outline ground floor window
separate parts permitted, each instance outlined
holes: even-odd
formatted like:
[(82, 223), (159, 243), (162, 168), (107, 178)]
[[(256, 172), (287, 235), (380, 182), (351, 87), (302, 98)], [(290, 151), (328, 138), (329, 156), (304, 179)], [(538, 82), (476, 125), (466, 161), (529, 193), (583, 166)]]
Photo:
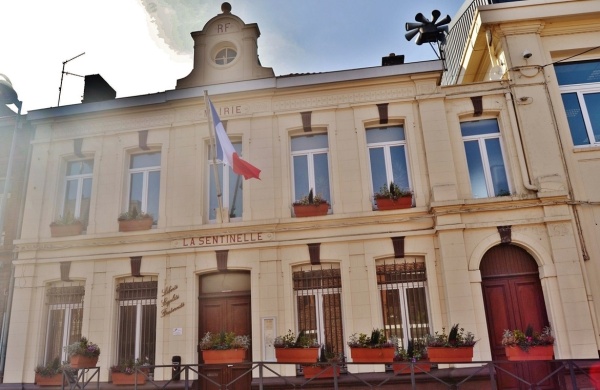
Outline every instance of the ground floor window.
[(156, 343), (157, 291), (157, 281), (155, 277), (135, 277), (121, 280), (117, 287), (118, 314), (117, 339), (117, 349), (116, 363), (121, 364), (133, 360), (139, 359), (154, 365), (155, 357)]
[(381, 300), (384, 328), (388, 337), (394, 336), (398, 337), (399, 347), (408, 348), (408, 340), (422, 339), (430, 333), (429, 306), (428, 301), (426, 272), (424, 258), (403, 258), (401, 259), (394, 259), (378, 262), (376, 266), (377, 282)]
[(83, 282), (58, 282), (47, 286), (46, 293), (47, 321), (46, 328), (46, 340), (44, 360), (44, 364), (50, 363), (57, 358), (60, 362), (68, 360), (68, 356), (66, 354), (65, 347), (75, 342), (81, 338), (83, 311), (84, 287)]
[(323, 345), (328, 353), (340, 355), (344, 353), (344, 343), (342, 322), (341, 287), (340, 269), (334, 266), (322, 265), (296, 269), (293, 273), (293, 281), (296, 303), (298, 332), (303, 331), (307, 334), (314, 334), (319, 343)]

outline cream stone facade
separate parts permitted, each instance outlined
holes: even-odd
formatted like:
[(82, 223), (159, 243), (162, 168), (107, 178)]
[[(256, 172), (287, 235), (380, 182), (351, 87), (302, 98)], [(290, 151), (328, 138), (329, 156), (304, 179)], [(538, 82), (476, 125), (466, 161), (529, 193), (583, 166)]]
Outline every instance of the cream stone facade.
[[(271, 336), (299, 330), (300, 310), (295, 271), (315, 269), (339, 269), (339, 327), (343, 335), (343, 352), (351, 362), (347, 341), (351, 334), (387, 327), (377, 271), (383, 261), (414, 259), (424, 265), (427, 324), (433, 332), (457, 323), (476, 334), (475, 360), (492, 360), (490, 307), (481, 268), (487, 253), (511, 247), (535, 262), (543, 306), (556, 337), (555, 358), (598, 358), (599, 246), (599, 147), (574, 147), (553, 68), (549, 64), (592, 47), (600, 39), (600, 3), (596, 1), (534, 0), (478, 7), (459, 82), (441, 86), (445, 63), (437, 61), (279, 77), (258, 62), (256, 44), (260, 32), (225, 9), (193, 35), (195, 42), (194, 70), (172, 90), (162, 93), (32, 111), (27, 116), (35, 131), (22, 234), (16, 243), (15, 284), (4, 383), (33, 383), (35, 366), (44, 362), (48, 346), (49, 287), (76, 284), (83, 286), (81, 333), (100, 346), (100, 381), (109, 381), (108, 369), (119, 357), (119, 285), (148, 279), (157, 282), (154, 364), (169, 364), (176, 354), (187, 364), (197, 363), (200, 333), (204, 326), (202, 297), (244, 291), (249, 293), (253, 361), (274, 361)], [(242, 208), (221, 219), (211, 205), (211, 128), (203, 92), (207, 91), (233, 143), (241, 145), (241, 157), (262, 170), (260, 179), (243, 180)], [(403, 128), (408, 181), (413, 194), (413, 208), (389, 211), (378, 210), (373, 199), (373, 160), (368, 133), (372, 128)], [(326, 134), (326, 146), (318, 150), (326, 155), (330, 210), (326, 216), (300, 218), (293, 216), (299, 175), (293, 156), (294, 138)], [(470, 138), (463, 124), (498, 124), (495, 136), (508, 188), (474, 197), (472, 163), (465, 148)], [(64, 211), (66, 175), (72, 161), (90, 161), (89, 216), (84, 234), (51, 238), (49, 225)], [(130, 207), (134, 156), (159, 155), (158, 180), (147, 185), (146, 197), (158, 200), (153, 229), (120, 233), (117, 217)], [(348, 366), (351, 371), (379, 371), (382, 365)], [(488, 80), (493, 66), (502, 66), (503, 77)], [(157, 380), (170, 376), (169, 369), (155, 371)], [(282, 374), (296, 375), (292, 366), (280, 366)], [(598, 59), (598, 50), (581, 55), (586, 59)], [(526, 48), (533, 54), (526, 60), (521, 55)], [(491, 47), (484, 39), (491, 30)]]

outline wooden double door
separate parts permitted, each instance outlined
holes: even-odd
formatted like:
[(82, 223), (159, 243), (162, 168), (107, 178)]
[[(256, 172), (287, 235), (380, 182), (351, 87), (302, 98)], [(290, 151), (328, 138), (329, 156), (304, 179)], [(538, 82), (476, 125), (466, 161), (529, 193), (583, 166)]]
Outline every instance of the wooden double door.
[[(525, 330), (529, 324), (537, 331), (549, 325), (537, 265), (534, 259), (524, 249), (511, 245), (500, 245), (489, 250), (483, 257), (480, 268), (482, 277), (482, 288), (493, 361), (507, 360), (504, 347), (501, 342), (503, 332), (506, 328), (512, 330), (517, 329)], [(527, 384), (516, 379), (511, 374), (516, 376), (530, 383), (538, 383), (551, 374), (552, 370), (552, 363), (544, 362), (517, 362), (498, 365), (503, 369), (509, 371), (496, 370), (498, 389), (530, 389)], [(554, 379), (543, 381), (538, 389), (553, 389), (558, 387)]]
[[(229, 332), (234, 332), (239, 335), (251, 335), (251, 316), (250, 293), (241, 292), (214, 294), (199, 297), (199, 341), (206, 332), (218, 333), (222, 331)], [(199, 379), (199, 389), (207, 390), (225, 389), (225, 384), (236, 381), (226, 388), (234, 390), (246, 390), (251, 388), (251, 373), (244, 374), (251, 368), (250, 364), (222, 364), (203, 367), (200, 371), (202, 375)], [(247, 349), (244, 361), (252, 362), (251, 349)], [(201, 350), (199, 352), (198, 363), (203, 363)], [(209, 380), (202, 376), (206, 376)]]

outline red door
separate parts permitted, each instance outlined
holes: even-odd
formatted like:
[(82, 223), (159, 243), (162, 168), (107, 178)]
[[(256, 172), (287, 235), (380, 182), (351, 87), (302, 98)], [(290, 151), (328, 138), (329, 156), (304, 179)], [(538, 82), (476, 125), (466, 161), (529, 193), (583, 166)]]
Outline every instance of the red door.
[[(482, 276), (482, 287), (488, 328), (493, 360), (506, 360), (504, 348), (501, 343), (503, 330), (508, 329), (518, 329), (525, 330), (530, 323), (535, 330), (540, 330), (545, 326), (549, 325), (536, 262), (528, 253), (519, 247), (508, 245), (502, 245), (491, 249), (483, 257), (480, 268)], [(552, 372), (552, 367), (550, 363), (542, 362), (535, 362), (523, 363), (502, 363), (500, 367), (529, 383), (538, 383)], [(499, 389), (530, 389), (529, 385), (500, 370), (496, 370)], [(555, 381), (547, 380), (535, 388), (544, 389), (550, 389), (557, 388)]]
[[(223, 331), (228, 332), (234, 332), (240, 335), (251, 335), (251, 316), (250, 297), (249, 293), (225, 293), (222, 294), (200, 297), (199, 340), (208, 331), (215, 333)], [(221, 386), (236, 380), (228, 389), (239, 390), (248, 390), (251, 386), (251, 374), (243, 374), (250, 369), (250, 365), (241, 364), (231, 365), (224, 364), (205, 366), (200, 373), (211, 380), (201, 377), (199, 381), (201, 390), (226, 388)], [(250, 348), (246, 353), (245, 361), (252, 362)], [(202, 355), (200, 351), (198, 361), (203, 364)], [(216, 386), (212, 381), (221, 384)], [(242, 378), (235, 380), (241, 376)]]

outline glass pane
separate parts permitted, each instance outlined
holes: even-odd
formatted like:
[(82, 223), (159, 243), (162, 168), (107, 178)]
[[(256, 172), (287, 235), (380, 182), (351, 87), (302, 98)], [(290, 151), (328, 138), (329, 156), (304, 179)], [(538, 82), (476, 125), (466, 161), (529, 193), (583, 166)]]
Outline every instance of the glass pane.
[(125, 362), (126, 360), (135, 358), (135, 335), (136, 315), (137, 307), (133, 305), (134, 306), (119, 306), (119, 318), (118, 331), (119, 331), (117, 347), (118, 351), (118, 362)]
[(488, 119), (484, 120), (464, 122), (460, 123), (461, 129), (461, 133), (463, 137), (470, 136), (478, 135), (499, 133), (499, 129), (498, 124), (496, 119)]
[(328, 158), (327, 153), (323, 153), (319, 154), (315, 154), (314, 157), (315, 190), (315, 194), (319, 194), (330, 203), (330, 190), (329, 181), (328, 162)]
[(152, 215), (155, 223), (156, 224), (159, 214), (159, 204), (160, 182), (160, 171), (152, 171), (154, 172), (149, 172), (148, 183), (147, 209), (146, 212)]
[(152, 152), (154, 153), (149, 153), (134, 155), (131, 156), (130, 164), (130, 168), (132, 169), (148, 167), (156, 167), (160, 166), (160, 162), (161, 154), (160, 152)]
[(83, 187), (81, 203), (78, 217), (82, 220), (84, 226), (88, 226), (87, 225), (89, 218), (89, 214), (91, 198), (92, 180), (91, 178), (89, 179), (83, 179)]
[(141, 325), (142, 329), (140, 351), (140, 356), (136, 357), (142, 359), (146, 358), (152, 365), (154, 362), (156, 347), (156, 327), (157, 307), (154, 303), (153, 305), (144, 305), (142, 309), (142, 321)]
[(426, 300), (425, 289), (424, 287), (418, 287), (414, 288), (406, 288), (406, 294), (408, 310), (408, 318), (410, 326), (410, 338), (412, 339), (425, 337), (429, 333), (429, 323)]
[(295, 137), (291, 138), (291, 148), (292, 152), (319, 149), (327, 148), (328, 146), (327, 134), (315, 134), (315, 135)]
[(71, 310), (71, 314), (69, 332), (69, 339), (67, 345), (72, 344), (81, 339), (82, 333), (83, 308), (75, 308)]
[(371, 168), (371, 172), (373, 191), (376, 192), (385, 184), (390, 184), (387, 181), (386, 168), (385, 170), (384, 148), (370, 148), (369, 151)]
[(93, 160), (85, 160), (83, 161), (72, 161), (67, 164), (67, 176), (79, 175), (86, 174), (91, 174), (93, 171)]
[(143, 173), (132, 173), (130, 177), (130, 189), (129, 206), (129, 210), (136, 208), (138, 212), (142, 212), (142, 204), (143, 182)]
[(65, 217), (69, 215), (72, 217), (76, 217), (78, 213), (76, 209), (77, 196), (78, 186), (79, 180), (69, 180), (66, 182), (65, 197), (65, 203), (64, 201), (62, 216)]
[(554, 64), (555, 70), (559, 84), (559, 85), (563, 85), (587, 83), (595, 83), (600, 82), (600, 61), (587, 61), (583, 62)]
[(63, 345), (64, 323), (65, 309), (56, 309), (54, 310), (50, 310), (48, 318), (48, 328), (46, 354), (45, 359), (45, 363), (51, 362), (57, 357), (62, 363), (63, 351)]
[(367, 143), (370, 144), (385, 142), (401, 141), (405, 140), (405, 135), (403, 126), (397, 126), (395, 127), (389, 127), (370, 129), (366, 130)]
[(574, 145), (589, 145), (590, 142), (584, 121), (577, 94), (575, 93), (568, 93), (566, 94), (562, 94), (562, 98), (570, 129), (572, 138)]
[(304, 196), (308, 195), (310, 190), (309, 186), (308, 169), (308, 160), (306, 155), (301, 156), (294, 156), (293, 159), (294, 183), (294, 200), (298, 200)]
[(501, 149), (500, 144), (500, 140), (497, 138), (485, 140), (486, 149), (489, 162), (491, 178), (495, 196), (505, 196), (510, 194), (510, 191)]
[(395, 146), (390, 148), (391, 159), (393, 175), (393, 182), (397, 185), (402, 189), (408, 190), (410, 187), (406, 162), (406, 155), (404, 146)]
[(400, 347), (405, 345), (403, 334), (402, 317), (400, 310), (401, 307), (399, 291), (398, 289), (386, 289), (380, 291), (381, 300), (384, 324), (384, 328), (387, 337), (395, 336), (399, 338)]
[(317, 335), (317, 325), (316, 304), (314, 295), (301, 295), (297, 296), (298, 324), (298, 333), (303, 331), (307, 334)]
[[(591, 93), (589, 94), (585, 94), (584, 97), (585, 102), (595, 140), (595, 142), (600, 142), (600, 109), (597, 108), (600, 107), (600, 93)], [(600, 74), (600, 69), (598, 71)]]
[(324, 323), (325, 345), (326, 351), (339, 354), (344, 352), (344, 344), (341, 309), (341, 296), (339, 293), (323, 294), (323, 317)]
[(229, 167), (229, 217), (232, 218), (241, 217), (243, 210), (243, 183), (242, 176), (233, 173), (233, 172)]
[(478, 141), (464, 141), (467, 161), (473, 197), (476, 198), (483, 198), (488, 196), (481, 154), (479, 148)]
[[(211, 164), (210, 171), (210, 184), (209, 182), (210, 187), (209, 192), (210, 190), (209, 203), (209, 220), (216, 220), (217, 211), (219, 207), (218, 199), (217, 196), (216, 185), (213, 166)], [(223, 183), (223, 164), (217, 164), (217, 169), (219, 176), (219, 182)]]

